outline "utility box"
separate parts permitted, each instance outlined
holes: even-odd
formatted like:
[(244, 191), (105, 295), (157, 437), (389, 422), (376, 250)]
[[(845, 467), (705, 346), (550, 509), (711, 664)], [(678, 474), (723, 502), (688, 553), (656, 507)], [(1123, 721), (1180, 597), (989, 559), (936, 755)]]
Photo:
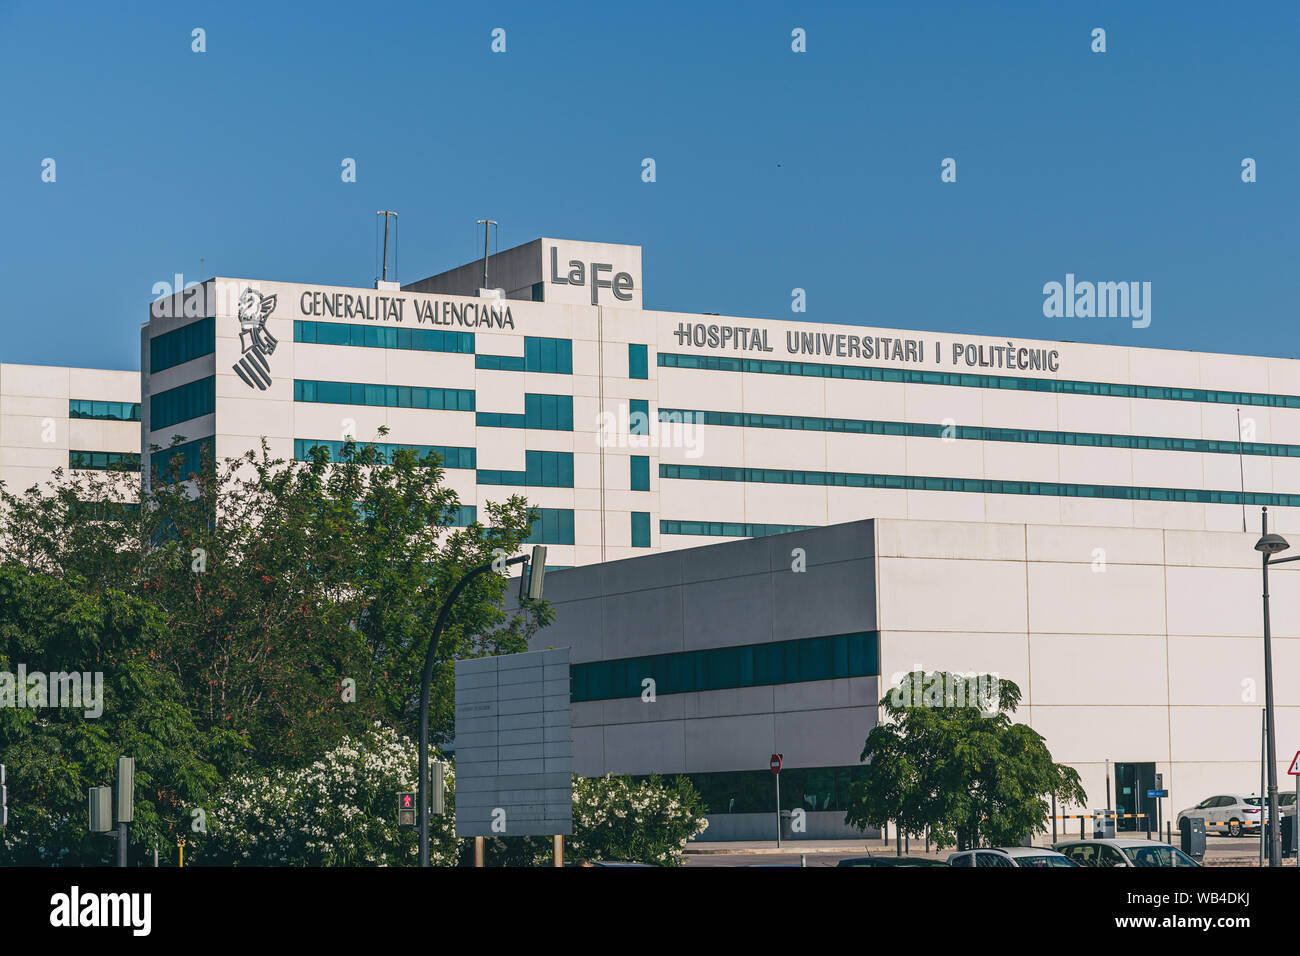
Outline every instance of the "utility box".
[(1093, 810), (1093, 839), (1110, 839), (1115, 837), (1115, 818), (1108, 810)]
[(89, 788), (89, 828), (91, 833), (104, 833), (111, 832), (113, 828), (112, 819), (112, 788), (105, 786)]
[(1180, 823), (1180, 849), (1186, 854), (1195, 860), (1199, 861), (1204, 858), (1206, 847), (1206, 839), (1205, 822), (1203, 817), (1183, 817)]
[(1295, 856), (1297, 849), (1297, 839), (1296, 814), (1280, 816), (1280, 831), (1283, 857)]

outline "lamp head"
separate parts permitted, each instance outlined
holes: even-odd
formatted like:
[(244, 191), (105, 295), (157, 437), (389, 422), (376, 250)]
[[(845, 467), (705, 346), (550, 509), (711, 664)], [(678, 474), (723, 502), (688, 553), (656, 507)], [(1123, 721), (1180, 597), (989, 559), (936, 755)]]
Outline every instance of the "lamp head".
[(1289, 544), (1285, 538), (1275, 533), (1268, 533), (1261, 537), (1255, 546), (1255, 550), (1268, 555), (1276, 554), (1289, 549)]

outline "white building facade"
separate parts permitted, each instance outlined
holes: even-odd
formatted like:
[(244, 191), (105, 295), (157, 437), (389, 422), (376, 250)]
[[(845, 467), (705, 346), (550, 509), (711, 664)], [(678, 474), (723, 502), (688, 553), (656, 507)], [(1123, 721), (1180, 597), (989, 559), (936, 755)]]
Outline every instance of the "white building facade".
[(140, 450), (140, 378), (138, 372), (49, 366), (0, 364), (0, 479), (10, 493), (20, 493), (35, 485), (43, 486), (53, 478), (54, 471), (103, 470), (113, 467), (137, 470)]
[(421, 289), (470, 287), (482, 280), (477, 263), (401, 288), (359, 289), (219, 277), (155, 306), (142, 337), (143, 451), (177, 436), (213, 442), (218, 458), (241, 453), (267, 437), (275, 455), (300, 457), (311, 444), (378, 440), (382, 424), (388, 443), (443, 449), (450, 482), (468, 507), (519, 491), (540, 508), (539, 538), (555, 545), (558, 564), (580, 565), (660, 550), (871, 517), (1222, 531), (1258, 526), (1258, 506), (1269, 505), (1278, 531), (1300, 530), (1300, 361), (652, 311), (642, 309), (639, 247), (542, 239), (491, 258), (488, 282), (500, 277), (513, 297), (502, 299)]

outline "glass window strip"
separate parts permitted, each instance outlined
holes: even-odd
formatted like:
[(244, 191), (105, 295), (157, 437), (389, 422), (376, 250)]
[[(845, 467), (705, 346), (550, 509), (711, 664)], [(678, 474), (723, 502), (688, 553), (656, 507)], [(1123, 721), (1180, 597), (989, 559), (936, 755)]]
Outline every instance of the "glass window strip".
[(1279, 444), (1215, 439), (1176, 438), (1104, 433), (1088, 433), (994, 427), (830, 418), (761, 413), (747, 413), (661, 408), (658, 412), (659, 422), (738, 427), (803, 430), (896, 436), (943, 438), (947, 427), (952, 427), (952, 437), (963, 440), (1031, 443), (1218, 454), (1241, 454), (1270, 457), (1300, 457), (1300, 445)]
[(719, 466), (660, 464), (660, 478), (675, 479), (917, 490), (957, 491), (972, 493), (1029, 495), (1241, 505), (1300, 506), (1300, 494), (1225, 491), (1217, 490), (1086, 484), (1078, 483), (828, 472)]
[(1163, 386), (1137, 385), (1023, 377), (976, 373), (947, 372), (776, 360), (771, 360), (675, 353), (658, 353), (658, 364), (662, 367), (833, 378), (913, 384), (924, 384), (1148, 399), (1287, 408), (1300, 408), (1300, 396)]

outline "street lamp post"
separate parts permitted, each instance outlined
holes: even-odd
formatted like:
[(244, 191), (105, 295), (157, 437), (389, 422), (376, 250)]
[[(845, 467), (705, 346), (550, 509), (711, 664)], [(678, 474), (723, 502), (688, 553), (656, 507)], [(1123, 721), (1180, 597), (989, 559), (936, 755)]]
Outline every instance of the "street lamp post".
[(518, 564), (525, 564), (521, 581), (520, 598), (540, 599), (545, 565), (546, 547), (541, 545), (533, 547), (532, 574), (528, 572), (529, 556), (520, 555), (503, 561), (495, 560), (471, 569), (456, 584), (441, 607), (427, 651), (422, 677), (419, 719), (420, 731), (418, 765), (418, 795), (419, 867), (429, 867), (429, 797), (428, 788), (429, 712), (432, 674), (442, 632), (451, 609), (462, 591), (473, 578), (488, 571)]
[(1269, 867), (1281, 866), (1281, 844), (1278, 815), (1277, 791), (1276, 730), (1273, 696), (1270, 607), (1268, 572), (1270, 564), (1277, 564), (1300, 560), (1300, 556), (1274, 560), (1272, 556), (1289, 549), (1289, 543), (1280, 535), (1268, 532), (1267, 507), (1262, 509), (1262, 535), (1254, 548), (1262, 554), (1265, 689), (1268, 834)]

